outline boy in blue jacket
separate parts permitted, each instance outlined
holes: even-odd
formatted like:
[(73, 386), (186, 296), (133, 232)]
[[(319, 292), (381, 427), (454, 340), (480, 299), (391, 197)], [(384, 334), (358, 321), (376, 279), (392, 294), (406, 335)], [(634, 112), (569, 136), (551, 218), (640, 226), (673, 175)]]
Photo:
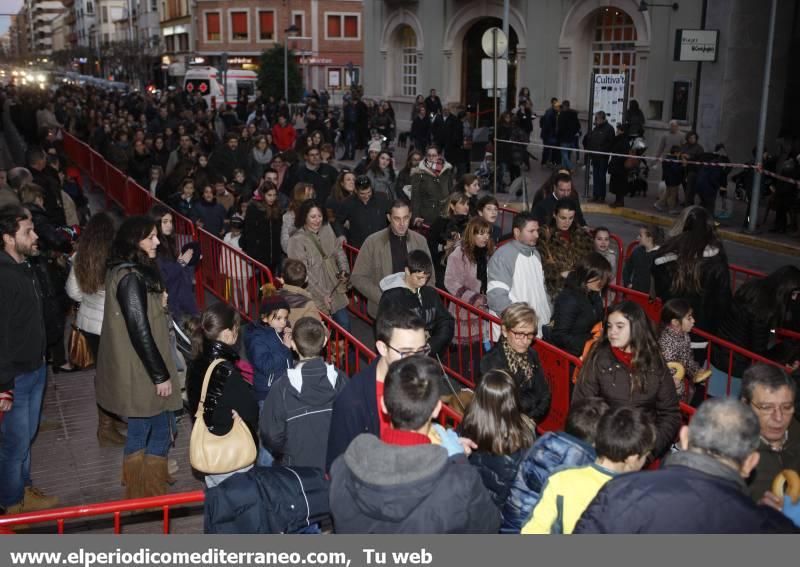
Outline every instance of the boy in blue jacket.
[(570, 410), (564, 432), (548, 432), (538, 439), (519, 468), (502, 511), (502, 525), (499, 533), (519, 533), (530, 517), (533, 510), (540, 498), (544, 487), (551, 474), (565, 467), (579, 467), (588, 465), (594, 462), (596, 458), (594, 443), (598, 425), (602, 416), (608, 411), (609, 406), (603, 399), (594, 397), (576, 402)]

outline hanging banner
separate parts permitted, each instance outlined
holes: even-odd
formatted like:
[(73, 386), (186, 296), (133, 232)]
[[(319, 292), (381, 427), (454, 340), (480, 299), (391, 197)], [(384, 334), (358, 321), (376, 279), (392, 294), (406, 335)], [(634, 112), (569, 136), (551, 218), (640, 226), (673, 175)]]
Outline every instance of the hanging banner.
[(591, 113), (593, 117), (596, 112), (603, 111), (606, 115), (607, 122), (614, 126), (623, 121), (623, 116), (625, 111), (627, 94), (627, 78), (626, 74), (594, 74), (591, 96)]

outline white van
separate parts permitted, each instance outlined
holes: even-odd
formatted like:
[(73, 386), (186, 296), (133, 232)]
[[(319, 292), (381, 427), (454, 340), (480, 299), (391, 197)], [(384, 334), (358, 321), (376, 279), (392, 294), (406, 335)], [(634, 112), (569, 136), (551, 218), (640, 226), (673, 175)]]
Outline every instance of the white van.
[(233, 69), (228, 70), (226, 79), (227, 85), (223, 89), (222, 80), (222, 74), (216, 67), (190, 67), (185, 73), (183, 87), (185, 91), (192, 93), (199, 92), (210, 106), (212, 97), (214, 98), (217, 104), (221, 104), (224, 98), (225, 103), (233, 104), (237, 102), (240, 91), (247, 91), (249, 101), (255, 100), (255, 95), (257, 79), (257, 74), (252, 71)]

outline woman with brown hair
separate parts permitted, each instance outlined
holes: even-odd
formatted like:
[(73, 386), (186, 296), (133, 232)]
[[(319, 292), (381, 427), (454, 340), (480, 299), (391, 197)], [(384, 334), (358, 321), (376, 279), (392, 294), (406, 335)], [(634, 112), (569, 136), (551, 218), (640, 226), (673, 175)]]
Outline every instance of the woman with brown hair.
[(428, 245), (431, 252), (431, 257), (436, 275), (436, 281), (443, 281), (445, 266), (448, 258), (460, 240), (469, 219), (469, 197), (463, 192), (453, 192), (448, 197), (444, 209), (431, 225), (428, 236)]
[[(347, 198), (353, 195), (355, 191), (356, 177), (355, 173), (348, 169), (343, 169), (334, 184), (330, 195), (325, 204), (327, 221), (336, 229), (336, 225), (337, 215), (342, 204)], [(342, 235), (337, 232), (337, 237)]]
[(281, 209), (278, 202), (278, 189), (270, 182), (266, 180), (255, 194), (245, 212), (243, 233), (239, 244), (245, 253), (265, 266), (275, 275), (279, 273), (282, 260), (281, 239), (282, 226), (283, 226)]
[(308, 289), (318, 309), (322, 312), (329, 315), (346, 330), (350, 330), (350, 321), (347, 309), (348, 299), (346, 294), (349, 280), (349, 268), (346, 256), (341, 245), (341, 239), (336, 237), (330, 225), (325, 222), (321, 207), (315, 200), (308, 200), (300, 207), (295, 221), (296, 231), (290, 239), (288, 249), (288, 257), (302, 261), (306, 267), (308, 278)]
[[(480, 310), (487, 311), (487, 290), (488, 280), (487, 269), (489, 259), (494, 252), (495, 245), (491, 237), (491, 225), (484, 219), (477, 217), (469, 221), (464, 232), (464, 236), (448, 258), (444, 276), (444, 285), (446, 290), (458, 299)], [(483, 340), (488, 339), (489, 329), (475, 313), (465, 308), (460, 308), (455, 304), (450, 304), (450, 311), (456, 321), (456, 328), (454, 341), (459, 348), (469, 350), (469, 355), (463, 362), (468, 366), (466, 375), (471, 374), (478, 367)], [(459, 364), (464, 359), (463, 355), (458, 357)]]
[(508, 372), (501, 370), (493, 370), (486, 373), (476, 387), (473, 400), (467, 407), (461, 426), (461, 436), (473, 441), (477, 446), (469, 457), (470, 464), (477, 466), (484, 484), (491, 494), (495, 505), (502, 510), (520, 465), (534, 442), (534, 422), (521, 411), (517, 388), (514, 379)]
[[(77, 253), (73, 256), (72, 265), (66, 284), (66, 291), (70, 298), (80, 304), (75, 320), (75, 326), (85, 338), (93, 358), (97, 360), (104, 314), (105, 292), (105, 281), (109, 256), (115, 233), (115, 225), (112, 217), (103, 211), (90, 218), (78, 241)], [(126, 438), (115, 427), (115, 417), (104, 410), (98, 405), (98, 423), (97, 436), (100, 446), (123, 446)], [(117, 419), (118, 425), (124, 428), (124, 424)]]
[(681, 424), (678, 398), (672, 376), (661, 353), (654, 326), (639, 305), (629, 301), (624, 301), (609, 308), (605, 332), (589, 353), (581, 369), (573, 394), (572, 403), (588, 397), (601, 397), (613, 408), (624, 405), (640, 407), (654, 419), (657, 433), (653, 455), (659, 457), (667, 451), (675, 439)]
[(289, 239), (297, 229), (295, 225), (295, 216), (304, 202), (315, 197), (315, 191), (312, 184), (303, 182), (298, 182), (293, 188), (290, 202), (287, 210), (283, 215), (280, 242), (282, 250), (288, 254), (288, 247)]
[(137, 216), (126, 219), (115, 236), (105, 287), (106, 297), (95, 384), (97, 401), (100, 406), (128, 419), (128, 431), (125, 445), (122, 476), (126, 489), (126, 499), (165, 494), (169, 480), (167, 456), (174, 434), (174, 412), (182, 407), (180, 388), (174, 386), (177, 372), (172, 353), (165, 289), (155, 260), (159, 243), (155, 221), (151, 217)]

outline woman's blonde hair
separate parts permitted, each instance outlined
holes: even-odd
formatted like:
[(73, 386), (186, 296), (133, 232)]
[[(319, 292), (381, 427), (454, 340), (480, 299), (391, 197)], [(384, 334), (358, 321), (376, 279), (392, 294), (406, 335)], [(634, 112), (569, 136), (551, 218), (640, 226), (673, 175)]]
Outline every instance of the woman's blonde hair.
[(534, 328), (535, 333), (538, 329), (538, 317), (534, 309), (525, 303), (519, 302), (510, 305), (501, 313), (502, 326), (509, 330), (521, 324), (532, 324)]
[(461, 191), (457, 191), (451, 193), (448, 198), (447, 202), (443, 211), (442, 216), (447, 217), (454, 213), (454, 207), (458, 204), (469, 204), (469, 196), (465, 192)]

